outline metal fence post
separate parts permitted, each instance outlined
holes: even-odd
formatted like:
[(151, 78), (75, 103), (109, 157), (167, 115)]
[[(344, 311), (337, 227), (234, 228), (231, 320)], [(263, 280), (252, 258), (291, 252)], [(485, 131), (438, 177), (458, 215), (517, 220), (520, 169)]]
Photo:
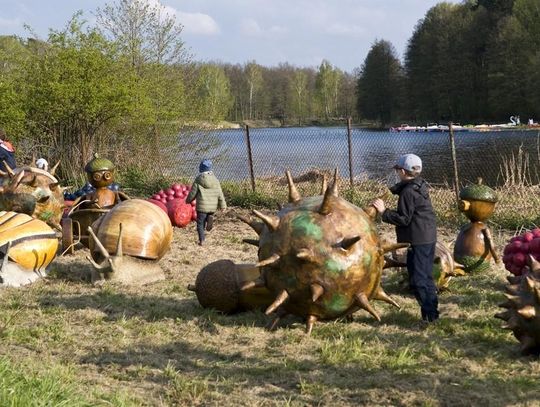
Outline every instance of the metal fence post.
[(353, 168), (352, 147), (352, 137), (351, 139), (352, 128), (351, 124), (352, 120), (351, 117), (348, 117), (347, 122), (347, 126), (348, 148), (348, 154), (349, 166), (350, 188), (352, 189), (354, 184), (353, 183), (354, 176), (353, 173)]
[(460, 184), (459, 179), (457, 159), (456, 155), (455, 140), (453, 127), (453, 123), (451, 121), (449, 124), (449, 138), (451, 151), (451, 155), (453, 164), (454, 178), (454, 185), (456, 197), (456, 202), (459, 202), (459, 193)]
[(254, 173), (253, 164), (252, 151), (250, 137), (249, 126), (245, 124), (245, 134), (247, 149), (249, 166), (251, 182), (252, 190), (254, 192), (256, 191), (256, 187)]

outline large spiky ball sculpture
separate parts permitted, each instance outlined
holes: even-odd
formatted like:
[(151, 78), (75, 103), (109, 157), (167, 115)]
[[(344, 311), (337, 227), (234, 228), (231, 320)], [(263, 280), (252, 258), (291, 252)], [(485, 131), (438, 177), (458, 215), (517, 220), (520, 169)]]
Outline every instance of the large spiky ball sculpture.
[(508, 276), (507, 278), (510, 284), (506, 288), (505, 296), (508, 300), (500, 305), (505, 311), (495, 315), (496, 317), (506, 321), (505, 329), (509, 329), (513, 331), (514, 335), (521, 343), (521, 352), (524, 354), (540, 354), (540, 263), (533, 256), (529, 255), (529, 271), (519, 276)]
[(380, 287), (381, 273), (385, 263), (384, 253), (404, 245), (382, 245), (373, 221), (374, 213), (370, 216), (366, 212), (338, 196), (337, 170), (334, 177), (333, 185), (326, 189), (324, 195), (302, 198), (294, 185), (291, 175), (288, 170), (289, 202), (275, 215), (266, 215), (254, 209), (253, 214), (261, 220), (241, 218), (257, 232), (260, 237), (257, 242), (259, 261), (256, 265), (261, 268), (261, 278), (243, 285), (245, 290), (257, 286), (266, 286), (275, 296), (275, 301), (266, 309), (266, 314), (276, 312), (276, 317), (269, 328), (273, 329), (285, 314), (293, 314), (306, 318), (307, 330), (309, 334), (315, 321), (331, 319), (349, 315), (360, 309), (366, 310), (378, 320), (381, 319), (369, 300), (380, 300), (398, 306)]

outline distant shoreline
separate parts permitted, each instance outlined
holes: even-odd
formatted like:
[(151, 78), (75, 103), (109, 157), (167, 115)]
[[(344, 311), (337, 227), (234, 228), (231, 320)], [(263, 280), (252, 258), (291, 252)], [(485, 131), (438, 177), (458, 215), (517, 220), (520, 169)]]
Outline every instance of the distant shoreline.
[[(347, 127), (347, 121), (344, 119), (327, 121), (314, 119), (300, 123), (296, 122), (283, 122), (277, 119), (254, 119), (250, 120), (244, 120), (239, 122), (222, 120), (217, 122), (202, 121), (194, 121), (183, 123), (184, 126), (202, 129), (242, 129), (248, 126), (251, 128), (284, 128), (331, 127)], [(471, 125), (463, 126), (468, 132), (497, 131), (540, 131), (540, 126), (519, 125), (512, 127), (499, 128), (495, 125), (481, 125), (477, 127)], [(361, 122), (352, 122), (352, 128), (360, 128), (375, 131), (391, 131), (392, 126), (386, 127), (382, 127), (372, 122)], [(400, 132), (422, 132), (422, 130), (416, 130), (404, 131)]]
[[(286, 128), (293, 127), (297, 128), (308, 127), (347, 127), (347, 120), (345, 119), (327, 120), (329, 121), (313, 119), (301, 122), (303, 123), (293, 122), (288, 122), (290, 121), (283, 122), (277, 119), (269, 119), (265, 120), (261, 119), (254, 119), (252, 120), (245, 120), (238, 122), (231, 122), (223, 121), (218, 124), (221, 128), (227, 128), (231, 129), (236, 128), (243, 128), (247, 125), (251, 128)], [(365, 128), (375, 130), (388, 130), (388, 128), (384, 128), (368, 122), (353, 122), (351, 127), (358, 128)]]

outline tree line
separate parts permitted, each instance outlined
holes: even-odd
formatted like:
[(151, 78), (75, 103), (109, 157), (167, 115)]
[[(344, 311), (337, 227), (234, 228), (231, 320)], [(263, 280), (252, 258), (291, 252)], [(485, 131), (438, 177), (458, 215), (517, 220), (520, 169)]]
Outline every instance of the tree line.
[[(284, 123), (303, 124), (318, 118), (325, 120), (354, 115), (355, 97), (355, 77), (340, 70), (324, 60), (318, 68), (300, 68), (285, 64), (269, 68), (251, 61), (244, 64), (204, 63), (195, 61), (182, 40), (182, 25), (160, 5), (140, 0), (117, 0), (94, 11), (95, 23), (90, 25), (79, 11), (62, 29), (51, 30), (46, 40), (8, 36), (0, 36), (0, 125), (19, 146), (20, 161), (28, 161), (30, 157), (20, 155), (26, 152), (34, 152), (52, 159), (63, 158), (63, 176), (70, 178), (80, 175), (81, 163), (87, 162), (95, 151), (103, 153), (131, 169), (141, 169), (133, 175), (140, 176), (150, 168), (167, 167), (159, 157), (167, 153), (171, 159), (181, 150), (180, 129), (224, 120), (277, 119)], [(206, 149), (206, 140), (200, 137), (195, 144), (191, 136), (189, 148)]]
[(357, 82), (357, 110), (360, 116), (378, 121), (383, 125), (404, 119), (415, 123), (446, 121), (467, 123), (488, 122), (506, 122), (511, 115), (518, 115), (526, 119), (532, 118), (536, 121), (540, 119), (540, 9), (538, 0), (468, 0), (459, 4), (441, 3), (431, 8), (416, 26), (401, 63), (392, 44), (384, 40), (375, 41), (360, 70)]
[(463, 122), (500, 121), (511, 115), (540, 119), (540, 13), (537, 0), (467, 0), (459, 4), (441, 3), (431, 8), (417, 24), (401, 61), (391, 43), (384, 40), (375, 41), (360, 68), (352, 73), (344, 72), (324, 59), (318, 67), (297, 67), (284, 63), (274, 67), (265, 67), (251, 61), (241, 64), (196, 61), (182, 40), (182, 25), (158, 4), (152, 5), (142, 0), (118, 0), (95, 11), (95, 24), (90, 26), (78, 12), (62, 30), (51, 30), (46, 40), (24, 39), (13, 36), (0, 37), (0, 125), (27, 151), (43, 152), (51, 158), (65, 157), (64, 171), (71, 175), (79, 172), (81, 162), (86, 162), (94, 151), (103, 151), (112, 158), (119, 157), (129, 168), (160, 167), (162, 160), (145, 160), (149, 153), (156, 157), (178, 145), (179, 129), (187, 124), (199, 125), (203, 121), (213, 123), (223, 120), (239, 122), (252, 119), (277, 119), (283, 124), (297, 125), (326, 122), (351, 116), (356, 120), (370, 120), (382, 126), (402, 120), (419, 123), (450, 120)]

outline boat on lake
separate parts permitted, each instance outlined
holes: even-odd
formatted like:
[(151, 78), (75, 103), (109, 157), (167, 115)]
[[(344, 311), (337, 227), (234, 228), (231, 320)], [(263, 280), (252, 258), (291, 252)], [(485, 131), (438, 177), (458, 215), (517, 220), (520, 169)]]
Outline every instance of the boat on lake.
[(519, 131), (528, 130), (536, 130), (540, 129), (540, 123), (535, 123), (533, 119), (529, 119), (526, 125), (520, 122), (519, 116), (510, 116), (510, 122), (506, 123), (498, 124), (483, 124), (471, 126), (472, 131), (484, 132), (516, 130), (521, 130)]
[[(427, 131), (430, 132), (448, 132), (451, 128), (447, 125), (443, 125), (435, 124), (433, 125), (428, 125), (427, 127)], [(470, 130), (470, 128), (457, 124), (453, 124), (451, 129), (455, 132), (466, 132)]]
[(392, 132), (422, 132), (426, 131), (426, 127), (418, 126), (410, 126), (407, 124), (402, 124), (399, 126), (395, 127), (391, 127), (389, 130)]
[[(407, 124), (402, 124), (397, 127), (391, 127), (389, 130), (392, 132), (449, 132), (449, 125), (429, 124), (426, 126), (411, 126)], [(452, 126), (454, 132), (465, 132), (470, 130), (470, 127), (465, 127), (458, 124)]]

